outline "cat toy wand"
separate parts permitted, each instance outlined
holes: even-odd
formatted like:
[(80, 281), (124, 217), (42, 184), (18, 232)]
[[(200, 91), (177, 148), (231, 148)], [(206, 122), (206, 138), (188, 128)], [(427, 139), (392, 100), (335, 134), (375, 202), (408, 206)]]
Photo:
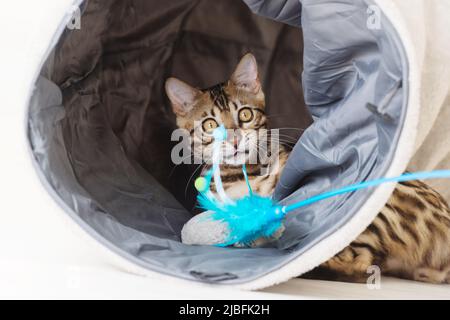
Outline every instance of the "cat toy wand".
[[(271, 237), (282, 225), (283, 220), (288, 213), (323, 200), (359, 190), (378, 186), (387, 183), (395, 183), (416, 180), (423, 180), (439, 178), (450, 178), (450, 170), (441, 170), (426, 172), (407, 173), (400, 176), (383, 178), (351, 185), (314, 196), (290, 205), (282, 205), (275, 203), (270, 197), (263, 197), (253, 192), (248, 179), (245, 164), (242, 169), (249, 191), (248, 195), (236, 200), (232, 200), (225, 194), (220, 176), (220, 165), (219, 167), (221, 144), (227, 137), (225, 128), (222, 126), (214, 130), (213, 161), (213, 167), (205, 176), (198, 178), (195, 182), (195, 187), (199, 192), (198, 197), (199, 207), (207, 211), (190, 220), (183, 229), (182, 234), (183, 242), (188, 244), (209, 245), (224, 247), (236, 244), (248, 244), (261, 237)], [(217, 199), (210, 189), (212, 179), (214, 179), (215, 186), (220, 199)], [(198, 237), (201, 232), (202, 236)]]

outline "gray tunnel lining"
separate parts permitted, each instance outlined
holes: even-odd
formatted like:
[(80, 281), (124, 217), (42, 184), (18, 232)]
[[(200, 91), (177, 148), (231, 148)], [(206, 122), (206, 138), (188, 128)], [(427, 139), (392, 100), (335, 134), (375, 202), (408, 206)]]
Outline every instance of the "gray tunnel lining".
[[(380, 30), (366, 29), (368, 1), (308, 1), (304, 0), (301, 17), (305, 43), (303, 85), (306, 101), (315, 120), (294, 148), (276, 193), (283, 203), (292, 203), (315, 194), (355, 182), (382, 176), (389, 165), (402, 127), (406, 105), (406, 62), (400, 40), (387, 19), (383, 15)], [(70, 157), (63, 130), (64, 124), (70, 117), (63, 108), (63, 99), (60, 88), (43, 77), (39, 77), (30, 103), (29, 122), (30, 143), (39, 168), (53, 190), (70, 209), (69, 213), (88, 230), (117, 252), (142, 266), (162, 273), (193, 280), (224, 283), (243, 283), (264, 275), (295, 258), (344, 224), (356, 213), (373, 190), (366, 190), (315, 204), (299, 212), (290, 214), (286, 222), (287, 231), (275, 248), (239, 249), (196, 246), (185, 246), (179, 242), (180, 227), (192, 216), (159, 183), (136, 163), (130, 161), (122, 151), (122, 147), (113, 136), (102, 136), (101, 140), (88, 143), (110, 143), (117, 146), (118, 159), (128, 167), (127, 180), (101, 176), (101, 165), (85, 164), (92, 167), (90, 178), (97, 179), (106, 184), (111, 184), (123, 194), (131, 194), (135, 198), (143, 199), (140, 210), (152, 211), (154, 218), (146, 228), (152, 232), (136, 231), (131, 222), (121, 223), (95, 200), (96, 196), (85, 189), (72, 169), (73, 162), (77, 160)], [(246, 1), (254, 10), (263, 10), (262, 14), (294, 24), (296, 13), (291, 11), (299, 9), (295, 1), (286, 1), (286, 7), (278, 8), (264, 6), (265, 1)], [(121, 209), (121, 197), (111, 199), (111, 205)], [(368, 103), (378, 107), (378, 113), (366, 107)], [(386, 96), (393, 96), (386, 102)], [(86, 101), (86, 108), (92, 102)]]

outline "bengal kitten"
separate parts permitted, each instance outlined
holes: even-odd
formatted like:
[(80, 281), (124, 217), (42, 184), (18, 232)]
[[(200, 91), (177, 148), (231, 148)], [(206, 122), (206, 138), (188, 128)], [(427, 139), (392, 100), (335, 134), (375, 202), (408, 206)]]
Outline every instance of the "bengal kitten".
[[(305, 277), (330, 279), (357, 282), (366, 281), (368, 268), (373, 265), (379, 266), (384, 274), (433, 283), (450, 283), (450, 210), (445, 200), (435, 191), (422, 182), (407, 182), (399, 184), (389, 201), (370, 226), (354, 241), (340, 253), (311, 272)], [(248, 190), (242, 171), (242, 163), (247, 162), (251, 153), (260, 151), (256, 132), (267, 129), (267, 118), (265, 114), (265, 99), (258, 76), (257, 62), (253, 55), (247, 54), (242, 59), (228, 82), (203, 90), (196, 89), (181, 81), (174, 78), (167, 79), (166, 90), (177, 118), (177, 125), (191, 133), (194, 154), (200, 153), (206, 160), (212, 156), (212, 131), (222, 124), (227, 129), (239, 129), (240, 134), (234, 136), (232, 141), (223, 146), (232, 157), (225, 158), (221, 168), (225, 191), (232, 198), (239, 198), (246, 194)], [(247, 165), (250, 184), (254, 191), (264, 196), (268, 196), (272, 194), (289, 155), (289, 150), (280, 145), (275, 157), (270, 157), (269, 163), (264, 166), (260, 164)], [(280, 229), (273, 239), (260, 239), (250, 246), (259, 246), (280, 237), (284, 229)], [(206, 162), (204, 173), (209, 168)]]

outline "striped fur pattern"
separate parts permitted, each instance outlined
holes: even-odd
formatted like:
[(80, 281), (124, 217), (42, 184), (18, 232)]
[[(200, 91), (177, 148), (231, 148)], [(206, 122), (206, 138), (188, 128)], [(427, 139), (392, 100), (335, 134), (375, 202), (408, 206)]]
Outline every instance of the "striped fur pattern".
[[(260, 133), (267, 133), (267, 118), (265, 112), (265, 99), (258, 76), (258, 70), (256, 60), (253, 55), (249, 54), (243, 57), (229, 81), (204, 90), (194, 88), (177, 79), (171, 78), (166, 82), (166, 90), (177, 118), (178, 126), (189, 131), (191, 136), (193, 155), (201, 155), (205, 163), (204, 174), (209, 168), (212, 155), (213, 138), (208, 129), (223, 125), (226, 129), (234, 131), (234, 135), (229, 138), (234, 141), (227, 141), (223, 147), (224, 160), (221, 166), (221, 173), (224, 189), (231, 198), (241, 197), (249, 192), (242, 173), (242, 164), (246, 163), (250, 183), (253, 191), (265, 196), (271, 195), (280, 175), (288, 156), (287, 150), (281, 145), (272, 148), (269, 132), (268, 144), (261, 144), (259, 137)], [(268, 161), (250, 162), (250, 156), (262, 150), (268, 154)], [(271, 154), (272, 150), (277, 154)]]
[(450, 283), (450, 210), (445, 200), (441, 195), (424, 183), (419, 181), (405, 182), (398, 184), (390, 199), (370, 226), (355, 240), (347, 247), (333, 258), (323, 264), (318, 268), (305, 276), (307, 278), (318, 278), (343, 281), (362, 282), (367, 281), (369, 267), (378, 266), (383, 274), (430, 283)]
[[(389, 201), (370, 226), (354, 241), (337, 255), (306, 275), (304, 277), (356, 282), (365, 282), (368, 276), (367, 272), (370, 266), (377, 265), (383, 274), (432, 283), (450, 283), (450, 211), (446, 202), (438, 193), (422, 182), (405, 182), (398, 185)], [(229, 81), (205, 90), (196, 89), (176, 79), (170, 78), (166, 84), (166, 90), (177, 118), (177, 124), (191, 133), (194, 154), (201, 148), (208, 170), (208, 160), (212, 154), (212, 137), (208, 130), (222, 124), (228, 129), (237, 129), (241, 132), (231, 145), (231, 154), (243, 154), (241, 161), (225, 161), (221, 168), (224, 189), (231, 198), (238, 198), (247, 194), (247, 187), (243, 178), (241, 166), (243, 161), (247, 161), (251, 151), (259, 151), (254, 133), (267, 128), (267, 118), (264, 111), (266, 102), (259, 81), (256, 60), (250, 53), (242, 59)], [(275, 157), (267, 165), (255, 164), (247, 166), (250, 182), (254, 191), (265, 196), (271, 195), (287, 160), (288, 150), (280, 146)], [(259, 246), (273, 239), (260, 239), (252, 245)], [(280, 229), (274, 239), (279, 238), (284, 230)]]

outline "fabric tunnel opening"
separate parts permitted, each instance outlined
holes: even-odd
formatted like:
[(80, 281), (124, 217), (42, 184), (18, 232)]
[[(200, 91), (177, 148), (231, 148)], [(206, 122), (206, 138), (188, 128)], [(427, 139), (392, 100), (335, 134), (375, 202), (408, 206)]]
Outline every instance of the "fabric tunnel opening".
[(227, 80), (242, 56), (250, 52), (256, 56), (266, 100), (266, 110), (271, 128), (280, 130), (292, 144), (290, 156), (274, 195), (282, 204), (289, 204), (331, 189), (384, 176), (394, 157), (405, 118), (408, 99), (406, 54), (395, 28), (372, 1), (360, 0), (327, 1), (293, 0), (282, 1), (176, 0), (169, 1), (147, 0), (110, 1), (88, 0), (80, 3), (80, 28), (68, 28), (65, 20), (44, 62), (30, 101), (28, 117), (28, 135), (37, 170), (49, 190), (65, 208), (66, 213), (88, 233), (116, 253), (145, 269), (183, 279), (220, 284), (237, 284), (249, 282), (272, 273), (298, 259), (353, 218), (372, 193), (373, 189), (363, 190), (314, 204), (286, 216), (284, 235), (271, 247), (247, 249), (184, 245), (179, 238), (182, 227), (196, 212), (194, 181), (199, 172), (197, 165), (175, 165), (171, 159), (171, 150), (178, 141), (172, 141), (172, 132), (176, 127), (174, 115), (164, 89), (165, 79), (174, 76), (202, 89)]

